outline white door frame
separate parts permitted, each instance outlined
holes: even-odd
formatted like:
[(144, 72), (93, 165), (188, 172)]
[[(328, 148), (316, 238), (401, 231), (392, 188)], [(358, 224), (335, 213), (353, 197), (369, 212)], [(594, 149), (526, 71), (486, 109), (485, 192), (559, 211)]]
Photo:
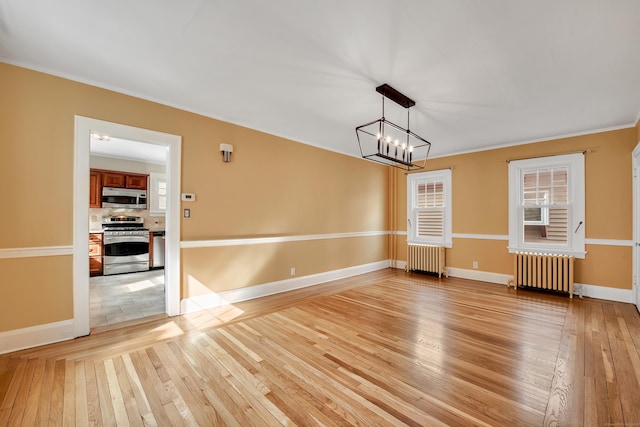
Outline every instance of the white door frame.
[(165, 289), (165, 305), (167, 315), (172, 316), (180, 314), (180, 216), (181, 136), (164, 133), (75, 115), (74, 155), (73, 242), (73, 285), (74, 337), (88, 335), (90, 331), (89, 296), (89, 266), (88, 262), (89, 240), (89, 200), (90, 136), (92, 132), (110, 136), (163, 146), (167, 147), (167, 208), (165, 221), (166, 233)]
[(640, 312), (640, 284), (638, 279), (638, 275), (640, 271), (640, 249), (638, 245), (640, 244), (640, 143), (633, 149), (632, 160), (633, 194), (633, 253), (632, 257), (633, 261), (633, 284), (632, 289), (634, 303)]

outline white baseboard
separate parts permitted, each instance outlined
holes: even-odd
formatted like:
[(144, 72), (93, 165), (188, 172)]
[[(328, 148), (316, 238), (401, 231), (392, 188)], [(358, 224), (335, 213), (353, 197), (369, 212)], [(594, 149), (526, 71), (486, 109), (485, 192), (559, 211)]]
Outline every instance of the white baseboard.
[(400, 269), (401, 269), (405, 270), (407, 262), (405, 261), (395, 261), (395, 268)]
[[(449, 277), (455, 277), (486, 282), (506, 285), (507, 281), (511, 280), (514, 276), (496, 273), (450, 267), (445, 267), (448, 273)], [(395, 268), (400, 269), (406, 269), (406, 261), (395, 261)]]
[(450, 277), (462, 278), (467, 279), (498, 284), (506, 285), (508, 281), (513, 279), (513, 276), (508, 274), (504, 274), (474, 270), (464, 269), (451, 267), (447, 267), (448, 272)]
[(390, 267), (389, 266), (389, 260), (378, 262), (305, 276), (257, 285), (215, 293), (183, 299), (181, 303), (181, 314), (184, 314), (206, 309), (218, 307), (243, 301), (275, 294), (328, 282)]
[[(574, 288), (574, 295), (581, 295), (584, 297), (594, 298), (606, 300), (634, 304), (633, 290), (622, 289), (591, 285), (587, 284), (575, 283)], [(513, 279), (512, 275), (456, 268), (452, 267), (447, 267), (450, 277), (455, 277), (505, 285), (508, 281)], [(405, 268), (406, 262), (400, 261), (396, 261), (396, 268)]]
[(74, 338), (74, 321), (71, 319), (62, 321), (9, 331), (0, 332), (0, 354), (3, 354), (20, 350), (67, 340)]
[(629, 303), (634, 304), (633, 290), (621, 289), (584, 284), (574, 283), (574, 295), (580, 295), (580, 290), (582, 290), (582, 296), (587, 297), (600, 299), (619, 302)]

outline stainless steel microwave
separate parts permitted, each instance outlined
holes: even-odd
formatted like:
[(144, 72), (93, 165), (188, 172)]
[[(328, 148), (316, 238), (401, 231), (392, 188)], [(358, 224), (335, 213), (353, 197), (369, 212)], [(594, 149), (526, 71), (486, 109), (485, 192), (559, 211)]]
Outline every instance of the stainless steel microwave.
[(103, 187), (102, 196), (102, 207), (111, 207), (137, 209), (147, 209), (147, 194), (146, 190), (128, 189), (107, 187)]

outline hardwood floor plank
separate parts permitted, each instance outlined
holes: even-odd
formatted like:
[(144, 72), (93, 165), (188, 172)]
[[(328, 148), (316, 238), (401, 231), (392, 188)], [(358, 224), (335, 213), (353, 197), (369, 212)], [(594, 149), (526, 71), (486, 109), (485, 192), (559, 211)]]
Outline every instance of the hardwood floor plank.
[[(25, 425), (34, 425), (36, 420), (37, 414), (42, 392), (42, 382), (45, 372), (46, 360), (36, 360), (35, 363), (36, 363), (30, 389), (28, 393), (23, 416), (21, 422)], [(45, 389), (44, 394), (46, 395), (47, 391)], [(55, 365), (51, 364), (52, 369)], [(53, 368), (51, 373), (53, 376)]]
[(608, 409), (608, 398), (602, 398), (607, 396), (607, 377), (605, 365), (605, 354), (602, 349), (609, 344), (601, 338), (607, 335), (602, 332), (607, 330), (606, 328), (601, 307), (593, 305), (586, 307), (586, 312), (588, 316), (585, 323), (585, 377), (586, 382), (585, 387), (585, 424), (590, 425), (605, 425), (609, 418)]
[(34, 374), (34, 372), (39, 364), (39, 360), (28, 360), (23, 375), (18, 379), (16, 393), (12, 402), (11, 403), (11, 412), (8, 421), (8, 425), (20, 425), (22, 422), (26, 407), (26, 405)]
[(628, 346), (625, 337), (629, 335), (625, 333), (626, 325), (617, 306), (613, 305), (608, 305), (605, 309), (605, 318), (607, 322), (607, 326), (613, 334), (609, 341), (611, 348), (613, 358), (613, 362), (623, 415), (625, 422), (630, 423), (640, 419), (640, 407), (637, 395), (633, 396), (632, 392), (640, 387), (637, 374), (634, 369), (634, 361), (638, 356), (633, 345)]
[(95, 361), (94, 366), (96, 382), (96, 388), (98, 395), (98, 399), (100, 403), (100, 413), (101, 421), (104, 426), (117, 426), (117, 420), (113, 403), (113, 396), (111, 395), (104, 361)]
[(55, 369), (52, 389), (51, 394), (51, 400), (49, 414), (49, 421), (50, 425), (62, 425), (64, 400), (64, 388), (66, 372), (65, 373), (66, 365), (66, 360), (57, 360), (55, 364)]
[[(338, 384), (345, 385), (338, 370), (339, 365), (326, 358), (323, 350), (319, 351), (312, 345), (306, 348), (287, 349), (279, 349), (281, 359), (290, 360), (285, 367), (289, 370), (294, 372), (308, 372), (315, 381), (328, 384), (323, 390), (334, 390)], [(343, 415), (356, 416), (355, 420), (359, 421), (356, 413), (352, 412), (354, 407), (361, 406), (367, 410), (364, 419), (372, 423), (395, 424), (401, 422), (390, 414), (372, 404), (354, 391), (360, 383), (354, 380), (350, 382), (349, 387), (339, 387), (338, 391), (326, 396), (335, 404), (334, 409)], [(269, 325), (265, 323), (264, 326), (273, 333), (284, 334), (283, 336), (291, 336), (290, 331), (286, 331), (274, 325)], [(309, 377), (302, 375), (295, 375), (309, 387)], [(302, 367), (304, 371), (298, 370), (298, 366)], [(313, 392), (318, 393), (319, 389)], [(279, 332), (275, 332), (277, 328)]]
[(172, 398), (172, 402), (177, 410), (180, 417), (184, 424), (188, 426), (197, 426), (199, 425), (191, 410), (189, 406), (183, 398), (175, 384), (172, 380), (168, 380), (168, 381), (164, 383), (167, 391)]
[(194, 380), (197, 381), (198, 387), (215, 410), (227, 424), (250, 425), (252, 423), (246, 410), (248, 408), (245, 402), (236, 389), (225, 387), (226, 381), (222, 375), (210, 364), (204, 354), (200, 351), (199, 346), (194, 346), (189, 344), (198, 342), (191, 337), (187, 340), (181, 340), (180, 343), (169, 343), (168, 345), (177, 357), (184, 357), (188, 363), (187, 368), (191, 370)]
[(294, 410), (292, 419), (299, 425), (340, 425), (343, 420), (326, 405), (327, 400), (324, 396), (313, 393), (306, 389), (305, 384), (293, 376), (283, 375), (280, 360), (281, 354), (270, 347), (262, 345), (259, 334), (244, 325), (233, 325), (227, 328), (233, 330), (234, 335), (251, 347), (254, 352), (261, 352), (263, 360), (258, 365), (263, 378), (269, 381), (270, 389), (279, 391), (268, 394), (267, 397), (281, 407), (304, 408), (304, 411)]
[[(157, 419), (154, 415), (149, 402), (143, 388), (140, 378), (137, 373), (130, 355), (123, 355), (121, 358), (129, 385), (131, 389), (131, 394), (135, 402), (130, 403), (130, 406), (139, 409), (139, 416), (145, 425), (158, 425)], [(129, 418), (131, 423), (134, 418), (135, 411)]]
[(182, 368), (182, 363), (170, 350), (166, 345), (161, 344), (155, 347), (156, 354), (163, 365), (165, 366), (171, 382), (175, 385), (176, 392), (185, 402), (193, 416), (194, 420), (197, 425), (217, 425), (221, 424), (221, 420), (216, 413), (200, 390), (195, 387), (191, 379), (186, 378), (190, 375), (186, 370)]
[(633, 305), (595, 299), (566, 297), (453, 278), (442, 278), (387, 269), (320, 285), (172, 318), (160, 318), (144, 323), (103, 331), (73, 340), (0, 356), (0, 425), (221, 425), (225, 426), (276, 425), (339, 425), (558, 426), (639, 425), (640, 421), (640, 315)]
[(136, 400), (135, 395), (128, 377), (125, 365), (122, 357), (119, 356), (112, 359), (113, 365), (114, 375), (117, 380), (126, 414), (128, 424), (132, 426), (143, 426), (143, 417)]
[(625, 304), (620, 307), (623, 317), (624, 321), (627, 323), (629, 332), (631, 336), (633, 344), (637, 352), (640, 352), (640, 312), (638, 308), (632, 304)]
[(165, 410), (166, 407), (170, 410), (175, 409), (175, 406), (169, 405), (171, 401), (159, 379), (144, 349), (130, 354), (130, 360), (135, 372), (135, 377), (141, 388), (139, 392), (144, 402), (148, 403), (155, 421), (160, 425), (171, 425), (172, 418)]
[[(42, 361), (45, 363), (45, 374), (41, 380), (41, 390), (37, 405), (38, 409), (36, 418), (33, 422), (37, 425), (42, 425), (50, 422), (50, 417), (52, 396), (54, 391), (54, 384), (56, 361), (50, 359)], [(57, 402), (61, 400), (56, 400)]]
[(185, 426), (184, 420), (182, 418), (178, 410), (172, 401), (163, 406), (163, 412), (165, 413), (169, 423), (168, 425), (173, 426), (171, 427)]
[(271, 391), (253, 375), (245, 369), (225, 352), (216, 342), (207, 335), (203, 334), (201, 339), (208, 344), (204, 348), (212, 356), (211, 360), (222, 373), (228, 383), (234, 388), (246, 399), (246, 403), (259, 418), (265, 423), (270, 424), (276, 421), (281, 424), (286, 425), (289, 421), (288, 417), (267, 399), (263, 396)]
[[(413, 365), (415, 362), (413, 355), (408, 358), (401, 355), (396, 355), (389, 351), (389, 347), (380, 349), (376, 352), (370, 352), (368, 357), (372, 359), (368, 362), (368, 366), (375, 365), (377, 359), (383, 358), (386, 363), (390, 365), (393, 368), (384, 374), (392, 375), (394, 370), (402, 369), (402, 366)], [(329, 346), (332, 341), (331, 339), (327, 340), (327, 345), (323, 347), (323, 350), (334, 355), (339, 354), (346, 359), (353, 357), (353, 353), (344, 353), (345, 349), (348, 349), (351, 345), (355, 348), (362, 348), (367, 346), (361, 341), (359, 341), (359, 337), (349, 337), (350, 343), (338, 340), (335, 347)], [(431, 381), (437, 381), (437, 374), (432, 377)], [(363, 359), (363, 353), (361, 352), (358, 358)], [(421, 369), (417, 365), (415, 369)], [(337, 335), (341, 335), (339, 331)], [(380, 351), (384, 352), (381, 355)], [(365, 367), (362, 368), (364, 371)]]
[(4, 357), (0, 356), (0, 411), (4, 406), (4, 402), (8, 392), (12, 379), (16, 372), (16, 366), (21, 359), (14, 357)]
[[(608, 404), (608, 424), (617, 426), (618, 425), (626, 425), (624, 419), (622, 406), (620, 397), (618, 384), (615, 382), (611, 382), (607, 384), (608, 394), (607, 392)], [(629, 424), (633, 426), (633, 422)]]
[(95, 362), (91, 360), (84, 362), (86, 390), (87, 412), (87, 424), (102, 426), (103, 425), (102, 420), (98, 387), (96, 377)]
[(115, 420), (116, 426), (130, 426), (129, 417), (124, 401), (124, 398), (119, 380), (116, 371), (113, 359), (108, 359), (104, 361), (104, 367), (106, 375), (106, 380), (111, 399)]

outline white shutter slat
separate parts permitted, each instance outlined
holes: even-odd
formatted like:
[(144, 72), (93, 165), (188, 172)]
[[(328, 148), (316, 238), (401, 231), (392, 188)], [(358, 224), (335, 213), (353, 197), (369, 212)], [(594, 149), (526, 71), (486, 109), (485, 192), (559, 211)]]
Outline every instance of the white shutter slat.
[(443, 214), (442, 210), (431, 209), (427, 210), (425, 209), (417, 212), (417, 235), (421, 237), (442, 237), (444, 227)]
[(566, 242), (568, 238), (568, 227), (569, 223), (568, 218), (568, 209), (555, 209), (551, 208), (549, 211), (549, 224), (547, 228), (547, 236), (548, 240), (550, 240), (562, 242)]

